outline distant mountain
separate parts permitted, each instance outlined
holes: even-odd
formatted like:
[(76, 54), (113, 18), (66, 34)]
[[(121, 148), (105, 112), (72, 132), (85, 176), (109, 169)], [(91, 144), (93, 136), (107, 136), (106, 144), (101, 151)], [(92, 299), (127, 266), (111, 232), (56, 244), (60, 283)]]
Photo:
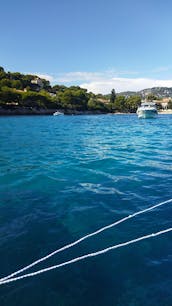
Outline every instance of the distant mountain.
[(145, 98), (148, 94), (152, 94), (158, 97), (158, 98), (171, 97), (172, 97), (172, 87), (152, 87), (154, 88), (150, 88), (144, 89), (140, 91), (131, 91), (121, 92), (117, 94), (119, 95), (123, 95), (127, 97), (134, 96), (134, 95), (138, 95), (142, 97), (143, 98)]

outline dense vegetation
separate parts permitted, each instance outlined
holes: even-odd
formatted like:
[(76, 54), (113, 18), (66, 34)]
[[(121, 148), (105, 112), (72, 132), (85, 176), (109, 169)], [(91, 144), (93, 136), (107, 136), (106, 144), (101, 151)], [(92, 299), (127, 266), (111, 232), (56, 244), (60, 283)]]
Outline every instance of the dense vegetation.
[(128, 97), (116, 95), (114, 88), (109, 96), (97, 95), (89, 92), (85, 89), (75, 86), (67, 87), (63, 85), (57, 85), (51, 86), (47, 80), (38, 77), (34, 75), (25, 75), (18, 72), (13, 73), (11, 72), (7, 72), (0, 66), (0, 108), (7, 109), (27, 108), (32, 109), (60, 109), (66, 111), (83, 111), (116, 112), (135, 112), (142, 99), (138, 96)]

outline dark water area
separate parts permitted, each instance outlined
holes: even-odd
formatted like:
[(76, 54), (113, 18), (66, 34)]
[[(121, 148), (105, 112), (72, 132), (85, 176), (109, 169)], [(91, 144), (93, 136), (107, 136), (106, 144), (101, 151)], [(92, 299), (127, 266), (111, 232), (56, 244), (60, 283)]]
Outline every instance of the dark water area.
[[(0, 117), (0, 278), (61, 247), (97, 229), (135, 212), (172, 198), (172, 115), (159, 115), (157, 119), (140, 120), (134, 115), (101, 115), (97, 116), (44, 116)], [(146, 306), (172, 306), (172, 233), (167, 234), (112, 251), (106, 254), (92, 258), (33, 277), (0, 286), (0, 306)], [(85, 241), (74, 247), (56, 255), (28, 271), (34, 271), (52, 265), (144, 235), (164, 229), (172, 226), (172, 203), (136, 217)]]

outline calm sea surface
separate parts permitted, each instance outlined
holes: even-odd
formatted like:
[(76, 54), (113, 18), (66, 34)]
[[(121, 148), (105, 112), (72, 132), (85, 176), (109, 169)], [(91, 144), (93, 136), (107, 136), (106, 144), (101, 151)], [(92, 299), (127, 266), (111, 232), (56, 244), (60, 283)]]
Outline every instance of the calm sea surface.
[[(24, 266), (56, 249), (129, 214), (166, 200), (172, 198), (172, 115), (161, 115), (156, 119), (140, 120), (134, 115), (101, 115), (97, 116), (32, 116), (0, 117), (0, 272), (2, 277)], [(89, 259), (46, 273), (0, 287), (0, 306), (146, 306), (172, 306), (172, 233), (164, 235), (119, 249), (98, 257)], [(116, 227), (89, 239), (74, 247), (56, 255), (47, 261), (35, 267), (31, 271), (59, 263), (87, 253), (91, 252), (172, 226), (172, 203), (148, 213), (136, 217)]]

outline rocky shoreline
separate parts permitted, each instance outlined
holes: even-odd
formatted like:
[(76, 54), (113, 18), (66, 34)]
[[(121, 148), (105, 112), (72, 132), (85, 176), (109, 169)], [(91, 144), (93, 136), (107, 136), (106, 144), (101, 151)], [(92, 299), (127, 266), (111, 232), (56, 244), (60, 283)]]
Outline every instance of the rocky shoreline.
[[(20, 108), (10, 109), (0, 108), (0, 116), (6, 116), (25, 115), (52, 115), (57, 111), (61, 112), (66, 115), (90, 115), (109, 114), (117, 115), (124, 114), (134, 114), (132, 113), (120, 113), (122, 112), (111, 113), (101, 112), (100, 110), (90, 111), (89, 110), (85, 111), (70, 110), (54, 109), (39, 109), (33, 108), (24, 107)], [(172, 110), (166, 110), (162, 111), (157, 112), (160, 114), (172, 114)]]
[(22, 107), (24, 108), (20, 108), (10, 109), (0, 108), (0, 116), (4, 116), (23, 115), (52, 115), (57, 111), (61, 112), (66, 115), (84, 115), (101, 114), (107, 114), (107, 113), (99, 111), (100, 110), (94, 111), (88, 111), (90, 110), (84, 111), (71, 110), (53, 109), (41, 109)]

